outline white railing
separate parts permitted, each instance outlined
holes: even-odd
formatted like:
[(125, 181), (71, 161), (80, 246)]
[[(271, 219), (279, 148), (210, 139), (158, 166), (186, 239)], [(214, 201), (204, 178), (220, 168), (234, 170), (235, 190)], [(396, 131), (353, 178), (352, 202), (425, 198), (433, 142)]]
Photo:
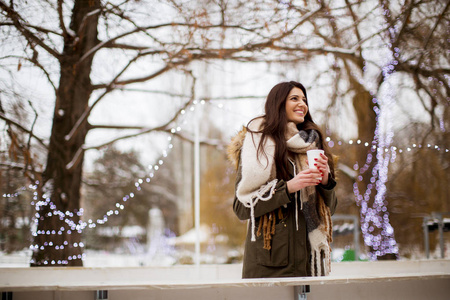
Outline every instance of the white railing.
[[(58, 297), (63, 300), (66, 293), (77, 293), (76, 299), (96, 299), (95, 290), (108, 291), (109, 299), (256, 299), (260, 300), (271, 299), (300, 299), (294, 293), (294, 287), (309, 285), (312, 292), (307, 294), (307, 299), (359, 299), (363, 294), (365, 299), (450, 299), (450, 260), (423, 260), (417, 261), (340, 262), (332, 264), (332, 272), (330, 276), (324, 277), (273, 278), (267, 279), (241, 279), (241, 265), (182, 265), (169, 267), (97, 268), (0, 268), (0, 290), (4, 292), (13, 292), (15, 300), (41, 296), (47, 292), (48, 297)], [(345, 293), (345, 298), (340, 298), (339, 293)]]

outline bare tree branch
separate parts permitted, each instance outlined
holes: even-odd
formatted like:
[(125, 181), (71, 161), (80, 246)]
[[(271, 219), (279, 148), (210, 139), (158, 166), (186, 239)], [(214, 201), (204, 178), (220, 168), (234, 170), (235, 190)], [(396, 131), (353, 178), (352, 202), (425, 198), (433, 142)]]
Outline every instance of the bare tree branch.
[[(185, 49), (182, 49), (172, 57), (171, 61), (158, 71), (149, 75), (142, 77), (120, 81), (118, 79), (137, 59), (145, 55), (140, 53), (133, 58), (115, 77), (108, 85), (94, 85), (93, 89), (106, 88), (105, 92), (89, 107), (86, 108), (83, 114), (66, 137), (66, 141), (70, 141), (76, 134), (82, 123), (86, 121), (92, 110), (99, 101), (107, 94), (113, 90), (115, 85), (125, 85), (140, 82), (144, 82), (156, 77), (179, 65), (184, 65), (193, 60), (197, 60), (203, 58), (212, 58), (214, 57), (221, 58), (229, 56), (233, 53), (243, 51), (243, 50), (248, 51), (253, 48), (258, 49), (258, 48), (271, 46), (276, 48), (273, 44), (274, 42), (282, 39), (286, 36), (290, 34), (299, 26), (319, 11), (317, 10), (304, 15), (291, 29), (268, 41), (263, 43), (248, 45), (244, 48), (240, 48), (221, 50), (209, 54), (207, 51), (202, 51), (198, 54), (192, 54), (191, 57), (183, 58), (177, 61), (173, 60), (181, 54), (183, 54)], [(101, 48), (102, 42), (86, 53), (80, 60), (79, 63)], [(152, 28), (163, 27), (168, 24), (164, 24), (162, 25), (152, 26)], [(143, 29), (139, 28), (132, 31), (133, 33)], [(206, 26), (206, 28), (217, 27), (219, 26)], [(109, 42), (115, 41), (115, 39), (110, 39)], [(336, 51), (333, 49), (327, 49), (331, 51)], [(197, 26), (201, 28), (203, 26)]]
[(57, 8), (59, 19), (59, 25), (62, 31), (64, 37), (68, 37), (69, 35), (69, 34), (66, 27), (64, 23), (63, 8), (62, 6), (64, 1), (62, 0), (58, 0), (57, 3)]
[(28, 166), (24, 164), (13, 162), (0, 162), (0, 167), (3, 167), (9, 169), (14, 169), (28, 171), (32, 171), (35, 173), (42, 174), (42, 170), (37, 170), (28, 165)]
[[(358, 26), (368, 19), (368, 17), (375, 14), (379, 5), (380, 4), (376, 4), (373, 8), (369, 9), (371, 10), (361, 17), (357, 16), (355, 12), (355, 15), (356, 19), (349, 25), (341, 28), (337, 28), (336, 33), (340, 35), (346, 32), (350, 29), (358, 29)], [(355, 3), (350, 3), (342, 7), (342, 9), (349, 10), (350, 7), (354, 12), (353, 8), (355, 5)], [(336, 7), (333, 11), (337, 11)], [(360, 39), (357, 40), (361, 40), (361, 37)]]
[(5, 59), (11, 58), (15, 58), (19, 60), (19, 65), (21, 65), (20, 61), (22, 60), (31, 62), (31, 63), (37, 67), (43, 72), (47, 79), (49, 83), (53, 88), (56, 94), (56, 92), (57, 88), (55, 84), (52, 80), (47, 70), (38, 60), (36, 55), (35, 55), (31, 58), (23, 56), (9, 55), (8, 56), (0, 57), (0, 60)]
[(339, 171), (341, 172), (350, 178), (351, 180), (356, 181), (357, 179), (358, 173), (350, 167), (342, 163), (339, 163), (337, 167), (338, 167)]
[[(119, 6), (121, 5), (115, 5), (111, 3), (108, 4), (112, 6), (112, 7), (109, 11), (124, 20), (125, 20), (130, 23), (136, 28), (141, 28), (136, 22), (126, 15), (126, 14)], [(148, 33), (150, 32), (143, 30), (145, 31), (140, 31), (149, 37), (160, 45), (164, 47), (164, 43), (163, 43), (155, 37), (152, 35)], [(111, 48), (111, 46), (107, 44), (106, 48)], [(124, 49), (134, 50), (129, 47)], [(117, 44), (114, 40), (112, 44)], [(141, 50), (145, 50), (149, 48), (147, 47), (146, 49)], [(136, 49), (136, 50), (140, 50), (140, 49)]]
[[(392, 35), (396, 32), (392, 30), (388, 33), (391, 35), (391, 39), (393, 39), (391, 42), (391, 49), (393, 50), (398, 45), (399, 41), (403, 34), (407, 25), (409, 19), (415, 6), (414, 0), (412, 0), (409, 6), (407, 6), (405, 10), (404, 6), (404, 11), (402, 15), (403, 20), (402, 21), (402, 25), (396, 36)], [(389, 19), (386, 14), (385, 16), (389, 23)], [(391, 28), (393, 27), (391, 23), (389, 27)]]
[[(131, 92), (135, 92), (144, 93), (166, 95), (171, 97), (184, 98), (190, 98), (190, 95), (184, 94), (173, 93), (169, 91), (159, 90), (152, 90), (137, 88), (130, 88), (124, 87), (122, 88), (116, 87), (116, 90)], [(258, 100), (265, 99), (267, 95), (260, 95), (262, 96), (254, 95), (240, 95), (242, 96), (220, 97), (210, 97), (200, 96), (197, 98), (207, 101), (214, 101), (221, 100), (228, 101), (232, 100), (253, 99)], [(92, 124), (88, 127), (91, 129), (95, 129), (99, 128), (104, 129), (119, 129), (122, 127), (119, 125), (94, 125)], [(123, 130), (124, 129), (143, 129), (145, 126), (135, 126), (137, 127), (129, 126), (124, 126)], [(291, 60), (285, 62), (293, 62)]]
[(52, 87), (56, 95), (57, 90), (57, 86), (56, 85), (52, 80), (46, 68), (39, 62), (36, 50), (35, 50), (33, 46), (32, 49), (33, 50), (35, 54), (30, 58), (23, 58), (23, 59), (31, 62), (32, 63), (42, 71), (46, 77), (49, 83)]
[(30, 43), (34, 43), (40, 46), (55, 58), (60, 59), (60, 53), (56, 50), (44, 43), (44, 41), (35, 35), (29, 30), (28, 31), (27, 26), (22, 25), (23, 18), (16, 12), (13, 8), (6, 5), (3, 0), (0, 0), (0, 9), (6, 12), (8, 18), (12, 21), (14, 25), (23, 35)]
[[(423, 50), (427, 49), (429, 43), (431, 38), (437, 27), (439, 23), (440, 23), (449, 7), (450, 3), (450, 1), (447, 1), (447, 3), (445, 7), (443, 9), (441, 13), (435, 23), (433, 27), (430, 31), (425, 41), (423, 46)], [(422, 60), (423, 56), (425, 52), (422, 52), (419, 57), (417, 64), (417, 69), (419, 67)]]
[(24, 132), (29, 134), (35, 139), (43, 146), (47, 149), (48, 149), (48, 145), (40, 138), (35, 135), (34, 135), (32, 131), (25, 128), (20, 124), (12, 120), (2, 113), (0, 113), (0, 119), (1, 119), (7, 122), (7, 123), (15, 126)]
[[(52, 34), (59, 36), (61, 36), (61, 34), (60, 33), (53, 30), (41, 27), (36, 25), (28, 24), (24, 23), (26, 24), (21, 24), (22, 26), (34, 29), (40, 32), (47, 34), (51, 33)], [(13, 26), (16, 24), (13, 22), (0, 22), (0, 27), (3, 26)]]
[(225, 26), (219, 25), (214, 25), (204, 26), (196, 24), (180, 23), (166, 23), (164, 24), (160, 24), (151, 26), (143, 27), (139, 27), (128, 32), (123, 33), (117, 36), (105, 41), (101, 42), (84, 54), (80, 59), (78, 63), (80, 63), (90, 56), (95, 54), (99, 50), (112, 44), (117, 40), (136, 33), (145, 31), (149, 30), (158, 29), (166, 27), (190, 27), (200, 29), (224, 28), (242, 29), (240, 30), (251, 31), (255, 29), (250, 29), (237, 25), (229, 25)]
[[(33, 134), (33, 130), (37, 120), (38, 116), (38, 114), (32, 103), (28, 99), (28, 102), (35, 114), (35, 116), (30, 129), (30, 132), (27, 144), (27, 149), (29, 153), (31, 146), (31, 141)], [(31, 160), (27, 159), (26, 160), (25, 170), (27, 170), (29, 165), (30, 161)], [(31, 167), (33, 169), (34, 169), (32, 165)]]
[[(157, 29), (165, 27), (190, 27), (198, 29), (210, 29), (214, 28), (231, 29), (237, 29), (252, 32), (256, 29), (254, 28), (246, 28), (242, 26), (238, 25), (225, 25), (221, 24), (213, 25), (204, 25), (185, 23), (167, 23), (151, 26), (143, 27), (139, 27), (130, 31), (117, 36), (106, 41), (100, 43), (89, 51), (83, 55), (79, 62), (81, 62), (91, 55), (93, 55), (95, 52), (119, 39), (138, 32), (145, 31), (153, 29)], [(321, 9), (316, 10), (306, 14), (297, 22), (295, 26), (278, 36), (268, 41), (257, 44), (254, 46), (257, 47), (263, 45), (268, 45), (272, 44), (276, 41), (278, 41), (293, 33), (296, 28), (308, 20), (313, 16), (318, 13)], [(231, 49), (225, 52), (235, 52), (236, 50)], [(248, 48), (249, 46), (245, 47)]]
[[(426, 86), (422, 83), (418, 75), (419, 74), (413, 74), (414, 81), (416, 86), (417, 95), (423, 106), (430, 116), (431, 120), (431, 130), (435, 129), (434, 128), (434, 121), (437, 117), (435, 114), (435, 108), (437, 104), (433, 96)], [(420, 94), (420, 90), (422, 90), (427, 94), (428, 94), (429, 98), (431, 101), (431, 107), (427, 109), (427, 106), (424, 100), (421, 96)]]
[[(185, 65), (185, 64), (192, 59), (188, 59), (182, 60), (176, 62), (170, 61), (163, 67), (152, 74), (141, 77), (130, 79), (119, 81), (117, 81), (118, 77), (116, 75), (115, 79), (108, 84), (101, 84), (93, 85), (93, 89), (97, 89), (110, 88), (109, 93), (116, 86), (122, 86), (134, 83), (144, 82), (152, 79), (176, 67), (181, 65)], [(143, 56), (138, 54), (133, 61), (134, 62), (139, 58)], [(121, 76), (125, 70), (124, 68), (120, 73)], [(127, 64), (126, 69), (131, 65)]]
[(70, 162), (66, 165), (66, 169), (69, 171), (73, 169), (75, 167), (81, 162), (81, 157), (82, 159), (85, 149), (83, 148), (78, 148), (74, 156)]
[(101, 9), (96, 9), (88, 13), (84, 16), (78, 29), (77, 36), (80, 36), (81, 34), (84, 30), (87, 25), (90, 18), (96, 15), (101, 13)]
[[(130, 45), (132, 44), (119, 43), (113, 42), (103, 47), (106, 48), (116, 49), (131, 50), (132, 50), (142, 51), (150, 49), (146, 46)], [(161, 50), (159, 51), (153, 51), (154, 54), (157, 54), (166, 53), (166, 51)]]
[[(130, 60), (127, 64), (115, 77), (107, 86), (101, 87), (105, 89), (104, 93), (97, 98), (91, 106), (87, 106), (83, 113), (71, 130), (67, 136), (65, 137), (66, 141), (70, 141), (74, 137), (78, 131), (81, 125), (86, 121), (90, 114), (92, 110), (107, 94), (113, 90), (116, 84), (122, 85), (131, 83), (132, 81), (127, 81), (117, 82), (117, 80), (136, 60), (142, 56), (139, 54)], [(158, 71), (147, 77), (145, 77), (149, 79), (143, 80), (145, 81), (155, 77), (171, 69), (174, 66), (171, 64), (164, 67)], [(99, 87), (97, 85), (94, 89)], [(133, 81), (135, 82), (140, 82), (138, 81)]]
[(148, 133), (156, 131), (163, 131), (170, 132), (169, 125), (175, 121), (188, 106), (192, 104), (195, 99), (195, 84), (196, 80), (192, 73), (193, 72), (188, 72), (193, 79), (191, 90), (191, 98), (174, 114), (172, 118), (163, 124), (159, 126), (152, 128), (139, 128), (140, 130), (139, 132), (122, 136), (97, 146), (85, 147), (84, 150), (95, 149), (100, 149), (104, 147), (112, 144), (117, 141), (130, 138), (139, 136)]
[[(358, 19), (352, 8), (353, 7), (349, 4), (349, 0), (345, 0), (346, 3), (349, 11), (352, 17), (354, 26), (354, 29), (357, 39), (358, 42), (361, 41), (361, 35), (360, 33), (357, 25)], [(359, 50), (359, 56), (362, 57), (362, 51), (360, 47)]]

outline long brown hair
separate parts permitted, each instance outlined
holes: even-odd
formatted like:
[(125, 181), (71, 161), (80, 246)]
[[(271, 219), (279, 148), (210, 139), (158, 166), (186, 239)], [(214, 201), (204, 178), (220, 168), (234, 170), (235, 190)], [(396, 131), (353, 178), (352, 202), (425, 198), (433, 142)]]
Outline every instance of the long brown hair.
[[(255, 118), (250, 121), (247, 126), (248, 131), (256, 133), (262, 133), (261, 139), (258, 147), (257, 154), (259, 158), (261, 154), (267, 156), (264, 149), (265, 140), (269, 138), (273, 139), (275, 143), (275, 155), (274, 159), (277, 173), (277, 178), (285, 180), (289, 180), (288, 161), (288, 150), (285, 138), (285, 134), (288, 122), (285, 107), (287, 98), (291, 90), (296, 87), (302, 90), (306, 99), (305, 103), (309, 108), (306, 89), (301, 83), (293, 81), (282, 82), (274, 86), (268, 94), (265, 105), (265, 113), (262, 117), (264, 120), (262, 128), (256, 131), (249, 130), (249, 126), (252, 121), (260, 117)], [(324, 150), (325, 154), (328, 158), (328, 162), (332, 174), (334, 177), (334, 163), (331, 152), (327, 144), (324, 140), (324, 136), (320, 128), (314, 122), (308, 108), (308, 111), (304, 118), (304, 122), (297, 125), (297, 129), (308, 131), (313, 129), (318, 132), (320, 141), (318, 147)]]

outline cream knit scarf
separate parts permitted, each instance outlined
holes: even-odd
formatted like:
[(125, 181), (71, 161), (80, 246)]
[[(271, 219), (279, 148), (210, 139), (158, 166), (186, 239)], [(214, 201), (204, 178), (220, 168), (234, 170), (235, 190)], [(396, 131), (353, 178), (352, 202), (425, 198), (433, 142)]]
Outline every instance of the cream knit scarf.
[[(247, 132), (241, 149), (242, 177), (236, 188), (236, 195), (239, 201), (251, 209), (251, 240), (255, 242), (255, 223), (254, 208), (258, 201), (267, 201), (271, 199), (278, 181), (276, 177), (276, 169), (274, 164), (275, 142), (270, 138), (266, 139), (264, 146), (266, 155), (258, 155), (257, 150), (262, 133), (255, 133)], [(331, 262), (330, 255), (331, 249), (329, 245), (331, 241), (331, 220), (330, 211), (314, 186), (303, 188), (299, 193), (295, 193), (296, 219), (296, 225), (298, 231), (298, 205), (299, 199), (305, 218), (309, 241), (311, 248), (311, 272), (312, 276), (329, 275)], [(308, 168), (306, 160), (306, 150), (316, 149), (319, 138), (318, 133), (313, 130), (308, 133), (304, 131), (299, 132), (294, 123), (288, 123), (288, 129), (286, 133), (287, 146), (291, 152), (295, 153), (295, 168), (297, 173)], [(264, 119), (260, 118), (253, 121), (248, 127), (253, 131), (259, 131)]]

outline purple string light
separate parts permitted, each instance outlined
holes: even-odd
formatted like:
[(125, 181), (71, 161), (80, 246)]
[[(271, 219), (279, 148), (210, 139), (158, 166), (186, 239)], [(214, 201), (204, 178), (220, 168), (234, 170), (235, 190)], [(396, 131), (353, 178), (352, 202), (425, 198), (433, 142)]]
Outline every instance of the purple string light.
[[(357, 204), (360, 208), (361, 229), (365, 243), (370, 249), (368, 254), (371, 260), (376, 260), (378, 257), (390, 254), (398, 255), (398, 247), (394, 235), (394, 230), (389, 220), (389, 213), (387, 209), (386, 190), (387, 192), (386, 183), (388, 179), (388, 173), (389, 163), (394, 163), (396, 156), (396, 148), (391, 146), (394, 135), (391, 125), (391, 111), (390, 106), (395, 102), (395, 91), (392, 82), (392, 75), (395, 71), (395, 66), (399, 62), (395, 59), (399, 56), (399, 49), (394, 47), (394, 52), (389, 50), (390, 44), (388, 46), (387, 62), (382, 69), (382, 73), (384, 85), (386, 92), (381, 99), (373, 98), (373, 102), (379, 105), (374, 107), (376, 115), (376, 128), (374, 134), (373, 146), (367, 156), (365, 164), (360, 170), (358, 181), (364, 180), (362, 176), (368, 169), (373, 159), (373, 155), (376, 155), (376, 164), (372, 170), (372, 176), (363, 197), (360, 192), (356, 181), (354, 184), (354, 192)], [(372, 207), (369, 207), (369, 202), (374, 187), (376, 191)], [(396, 30), (394, 27), (389, 30), (389, 36), (392, 42)], [(385, 8), (384, 13), (389, 15), (389, 10)]]

